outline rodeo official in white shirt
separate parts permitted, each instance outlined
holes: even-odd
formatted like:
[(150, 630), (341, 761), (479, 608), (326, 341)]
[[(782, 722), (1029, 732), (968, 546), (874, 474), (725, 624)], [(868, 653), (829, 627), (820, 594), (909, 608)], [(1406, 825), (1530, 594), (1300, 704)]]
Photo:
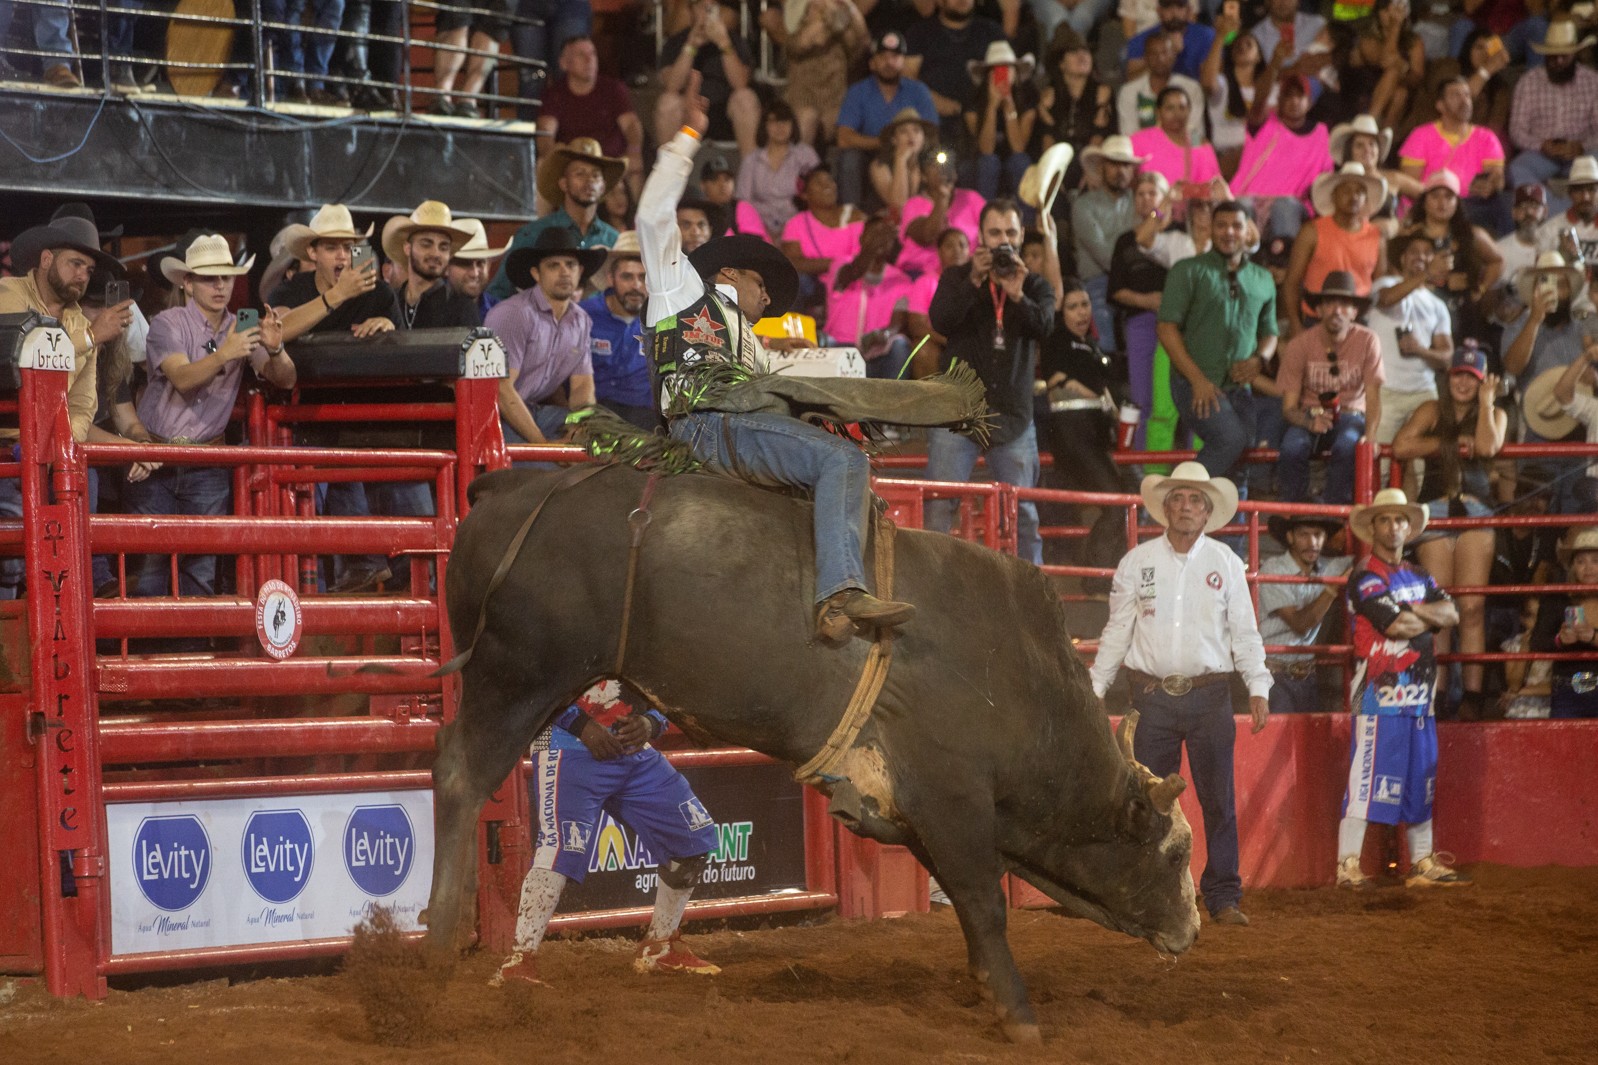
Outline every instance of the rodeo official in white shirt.
[(1134, 757), (1160, 777), (1179, 771), (1184, 742), (1205, 824), (1208, 860), (1199, 885), (1213, 922), (1242, 926), (1250, 923), (1240, 909), (1239, 849), (1233, 785), (1233, 747), (1235, 738), (1230, 679), (1239, 672), (1248, 688), (1253, 732), (1263, 730), (1269, 714), (1268, 697), (1272, 683), (1242, 562), (1232, 550), (1205, 535), (1229, 523), (1237, 511), (1238, 491), (1229, 479), (1211, 478), (1201, 463), (1180, 463), (1169, 477), (1147, 476), (1140, 489), (1146, 506), (1167, 533), (1130, 551), (1117, 566), (1109, 601), (1110, 614), (1090, 673), (1095, 694), (1102, 699), (1124, 662), (1128, 670), (1133, 706), (1141, 716), (1134, 738)]

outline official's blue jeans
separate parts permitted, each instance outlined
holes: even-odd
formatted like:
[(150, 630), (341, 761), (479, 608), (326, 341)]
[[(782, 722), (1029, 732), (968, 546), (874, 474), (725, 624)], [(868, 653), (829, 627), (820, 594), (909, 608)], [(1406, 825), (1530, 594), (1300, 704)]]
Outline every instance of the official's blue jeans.
[[(33, 36), (35, 47), (40, 51), (69, 56), (73, 53), (70, 37), (70, 11), (64, 7), (41, 7), (29, 5), (28, 11), (33, 23)], [(5, 40), (11, 25), (16, 4), (11, 0), (0, 0), (0, 41)], [(44, 65), (53, 65), (47, 58)]]
[(1258, 437), (1258, 405), (1276, 401), (1269, 397), (1256, 397), (1247, 386), (1226, 388), (1221, 391), (1218, 409), (1202, 419), (1193, 412), (1193, 387), (1184, 375), (1173, 372), (1171, 376), (1171, 392), (1180, 417), (1189, 430), (1202, 438), (1203, 445), (1198, 454), (1198, 460), (1212, 477), (1231, 477), (1237, 485), (1241, 496), (1247, 496), (1248, 468), (1240, 463), (1243, 454)]
[(1116, 347), (1114, 321), (1114, 311), (1109, 301), (1107, 273), (1082, 281), (1083, 288), (1089, 296), (1100, 347), (1108, 351)]
[(1240, 903), (1239, 847), (1233, 781), (1233, 754), (1236, 732), (1229, 684), (1217, 683), (1194, 689), (1185, 696), (1171, 697), (1159, 689), (1146, 694), (1134, 683), (1131, 703), (1141, 716), (1134, 737), (1135, 758), (1161, 778), (1178, 771), (1185, 742), (1195, 791), (1202, 810), (1207, 848), (1207, 862), (1199, 883), (1205, 905), (1212, 915)]
[(736, 414), (700, 412), (675, 418), (670, 425), (671, 437), (688, 443), (699, 459), (752, 481), (764, 481), (810, 490), (814, 500), (813, 530), (816, 564), (815, 602), (821, 603), (833, 594), (852, 588), (870, 591), (862, 561), (871, 500), (869, 460), (859, 448), (843, 438), (788, 416), (769, 413)]
[[(156, 470), (146, 480), (125, 486), (124, 499), (129, 513), (155, 515), (222, 515), (229, 511), (232, 483), (231, 471), (227, 469), (168, 465)], [(181, 555), (179, 565), (179, 594), (184, 597), (213, 595), (215, 591), (216, 555)], [(143, 557), (132, 594), (140, 596), (170, 595), (169, 566), (166, 555), (148, 555)]]
[[(985, 455), (993, 480), (1025, 488), (1037, 487), (1040, 466), (1035, 426), (1029, 425), (1022, 435), (1009, 442), (984, 449), (972, 438), (944, 429), (932, 429), (928, 435), (927, 477), (931, 480), (957, 482), (970, 481), (978, 458)], [(1042, 566), (1041, 539), (1038, 530), (1038, 514), (1035, 502), (1024, 501), (1019, 504), (1017, 537), (1019, 557)], [(950, 532), (958, 505), (958, 500), (929, 500), (925, 508), (925, 527), (933, 531)]]
[(1331, 430), (1323, 434), (1313, 434), (1298, 425), (1289, 425), (1283, 437), (1278, 465), (1282, 502), (1298, 503), (1307, 501), (1309, 496), (1310, 460), (1315, 455), (1329, 453), (1323, 497), (1316, 501), (1331, 505), (1345, 505), (1352, 502), (1356, 447), (1365, 430), (1365, 418), (1363, 412), (1347, 411), (1339, 414)]
[(976, 162), (976, 189), (987, 200), (993, 200), (1002, 195), (1011, 195), (1018, 189), (1020, 181), (1032, 161), (1025, 153), (1011, 153), (1003, 160), (995, 153), (980, 154)]

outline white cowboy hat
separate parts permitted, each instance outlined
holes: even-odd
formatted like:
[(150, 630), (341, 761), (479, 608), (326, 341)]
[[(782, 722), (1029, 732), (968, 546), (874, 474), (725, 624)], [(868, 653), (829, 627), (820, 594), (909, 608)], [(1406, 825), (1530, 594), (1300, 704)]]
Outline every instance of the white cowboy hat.
[(1186, 461), (1179, 464), (1168, 476), (1150, 475), (1143, 479), (1140, 491), (1146, 507), (1157, 522), (1163, 526), (1168, 525), (1164, 510), (1164, 499), (1172, 489), (1183, 487), (1197, 489), (1211, 500), (1211, 512), (1204, 531), (1211, 532), (1229, 523), (1236, 514), (1238, 506), (1238, 491), (1233, 482), (1225, 478), (1211, 478), (1204, 466), (1196, 461)]
[(358, 232), (355, 228), (349, 209), (343, 204), (328, 204), (322, 206), (308, 224), (291, 224), (281, 231), (284, 250), (299, 260), (306, 260), (308, 247), (314, 240), (327, 239), (361, 240), (371, 236), (374, 227), (370, 223), (364, 232)]
[(1050, 211), (1063, 182), (1063, 178), (1070, 165), (1075, 151), (1069, 144), (1062, 142), (1052, 146), (1043, 153), (1038, 162), (1028, 167), (1019, 183), (1018, 194), (1023, 203), (1045, 212)]
[(1573, 160), (1567, 177), (1551, 179), (1548, 184), (1558, 192), (1563, 192), (1573, 186), (1598, 184), (1598, 159), (1590, 155), (1582, 155)]
[(182, 260), (169, 256), (162, 258), (160, 266), (162, 274), (175, 285), (179, 284), (188, 273), (203, 276), (237, 276), (247, 273), (253, 265), (255, 257), (251, 255), (239, 264), (235, 265), (233, 254), (226, 238), (215, 233), (197, 237), (189, 246)]
[(480, 260), (495, 259), (505, 254), (510, 246), (509, 242), (504, 247), (494, 248), (489, 246), (486, 231), (481, 221), (473, 218), (455, 218), (454, 222), (459, 228), (472, 234), (462, 246), (452, 249), (451, 259)]
[[(1545, 440), (1558, 441), (1576, 431), (1582, 425), (1575, 417), (1568, 415), (1554, 393), (1555, 387), (1567, 368), (1562, 366), (1548, 369), (1539, 374), (1526, 386), (1522, 406), (1527, 426)], [(1578, 394), (1594, 395), (1592, 386), (1584, 375), (1577, 380), (1576, 389)]]
[(1591, 36), (1577, 38), (1577, 29), (1573, 21), (1559, 20), (1549, 23), (1542, 44), (1533, 42), (1529, 45), (1533, 51), (1545, 55), (1564, 55), (1573, 54), (1598, 42), (1598, 38)]
[(601, 268), (602, 272), (608, 272), (611, 266), (619, 259), (628, 258), (641, 259), (641, 247), (637, 231), (629, 230), (619, 234), (616, 241), (611, 247), (604, 263)]
[(1381, 128), (1374, 117), (1368, 114), (1360, 114), (1350, 122), (1340, 124), (1334, 127), (1329, 136), (1329, 152), (1334, 163), (1345, 158), (1346, 146), (1354, 135), (1365, 135), (1377, 138), (1379, 142), (1379, 150), (1378, 159), (1386, 159), (1393, 140), (1393, 132), (1391, 128)]
[(1365, 186), (1367, 213), (1374, 213), (1385, 202), (1388, 190), (1386, 181), (1378, 175), (1367, 174), (1363, 165), (1354, 161), (1343, 165), (1340, 169), (1319, 175), (1314, 181), (1311, 188), (1311, 200), (1316, 213), (1323, 217), (1330, 217), (1334, 212), (1334, 190), (1345, 181), (1357, 181)]
[(453, 244), (465, 244), (471, 235), (469, 231), (459, 226), (453, 218), (449, 207), (442, 202), (430, 200), (422, 202), (409, 216), (393, 216), (386, 222), (382, 232), (381, 243), (384, 253), (390, 261), (404, 262), (406, 258), (404, 244), (414, 233), (428, 231), (442, 232), (450, 236)]
[(1598, 551), (1598, 526), (1571, 527), (1565, 536), (1556, 544), (1556, 554), (1562, 566), (1569, 567), (1575, 554), (1582, 551)]
[(1530, 306), (1533, 302), (1535, 282), (1540, 274), (1562, 273), (1569, 279), (1572, 302), (1579, 295), (1585, 284), (1585, 270), (1567, 264), (1562, 253), (1555, 251), (1546, 251), (1539, 254), (1533, 266), (1523, 268), (1515, 273), (1513, 282), (1517, 296), (1523, 304)]
[(1410, 534), (1411, 540), (1425, 529), (1427, 522), (1427, 512), (1425, 508), (1409, 501), (1401, 488), (1387, 488), (1377, 492), (1369, 505), (1353, 507), (1349, 521), (1353, 532), (1362, 542), (1371, 543), (1374, 535), (1372, 521), (1377, 514), (1397, 511), (1407, 517), (1411, 525)]
[(1137, 155), (1131, 139), (1124, 135), (1117, 134), (1105, 138), (1102, 144), (1088, 147), (1082, 152), (1081, 161), (1084, 169), (1089, 175), (1096, 176), (1103, 161), (1129, 163), (1140, 166), (1151, 157)]
[(1016, 68), (1016, 80), (1025, 82), (1031, 78), (1035, 69), (1035, 60), (1033, 55), (1029, 53), (1018, 58), (1008, 40), (998, 40), (989, 44), (984, 59), (980, 61), (975, 60), (969, 61), (967, 65), (968, 71), (974, 83), (980, 84), (986, 76), (986, 71), (990, 68), (1000, 66), (1011, 66)]

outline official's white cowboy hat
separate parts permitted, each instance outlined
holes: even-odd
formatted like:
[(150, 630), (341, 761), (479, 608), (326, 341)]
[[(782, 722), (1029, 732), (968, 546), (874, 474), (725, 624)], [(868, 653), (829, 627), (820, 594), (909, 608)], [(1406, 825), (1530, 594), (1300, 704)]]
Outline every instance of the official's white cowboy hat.
[(1023, 203), (1046, 212), (1050, 211), (1063, 182), (1063, 178), (1074, 156), (1074, 150), (1069, 144), (1062, 142), (1052, 146), (1043, 153), (1038, 162), (1028, 167), (1019, 183), (1018, 194)]
[(1530, 43), (1531, 50), (1544, 55), (1564, 55), (1573, 54), (1598, 42), (1598, 38), (1589, 35), (1578, 39), (1576, 25), (1570, 20), (1558, 20), (1548, 24), (1543, 43)]
[(1575, 554), (1582, 551), (1598, 551), (1598, 526), (1572, 527), (1556, 546), (1556, 554), (1562, 566), (1569, 567)]
[(1358, 181), (1365, 187), (1367, 211), (1373, 213), (1385, 202), (1388, 190), (1386, 181), (1378, 175), (1367, 174), (1363, 164), (1351, 162), (1343, 165), (1340, 169), (1319, 175), (1314, 181), (1311, 188), (1311, 200), (1316, 213), (1323, 217), (1330, 217), (1334, 212), (1334, 190), (1345, 181)]
[(1107, 137), (1102, 144), (1083, 149), (1081, 161), (1085, 171), (1091, 175), (1096, 176), (1103, 161), (1135, 164), (1140, 166), (1151, 157), (1137, 155), (1131, 140), (1128, 136), (1118, 134)]
[(641, 259), (641, 247), (638, 234), (635, 230), (628, 230), (619, 234), (616, 241), (611, 247), (604, 263), (601, 268), (602, 272), (607, 272), (614, 263), (620, 259), (626, 258)]
[(1598, 159), (1590, 155), (1582, 155), (1573, 160), (1567, 177), (1551, 179), (1548, 184), (1560, 193), (1571, 187), (1598, 184)]
[(1183, 487), (1197, 489), (1211, 500), (1211, 512), (1204, 531), (1211, 532), (1229, 523), (1236, 514), (1238, 505), (1238, 491), (1234, 483), (1225, 478), (1211, 478), (1204, 466), (1196, 461), (1186, 461), (1178, 465), (1168, 476), (1150, 475), (1143, 479), (1140, 491), (1146, 507), (1157, 522), (1163, 526), (1168, 524), (1164, 511), (1164, 500), (1171, 490)]
[(1539, 254), (1533, 266), (1520, 269), (1515, 275), (1513, 284), (1520, 301), (1529, 307), (1533, 302), (1535, 283), (1541, 274), (1564, 274), (1570, 282), (1572, 301), (1581, 292), (1585, 284), (1585, 271), (1566, 263), (1563, 255), (1557, 251), (1546, 251)]
[[(1567, 414), (1555, 395), (1555, 387), (1567, 367), (1553, 367), (1540, 373), (1525, 387), (1523, 412), (1527, 426), (1545, 440), (1559, 441), (1578, 429), (1581, 423), (1574, 417)], [(1593, 395), (1593, 388), (1584, 374), (1576, 383), (1577, 394)]]
[(1391, 128), (1381, 128), (1374, 117), (1368, 114), (1360, 114), (1350, 122), (1340, 124), (1334, 127), (1329, 136), (1329, 152), (1334, 163), (1345, 158), (1347, 143), (1356, 135), (1364, 135), (1377, 138), (1379, 143), (1378, 159), (1386, 159), (1393, 140), (1393, 132)]
[(489, 246), (486, 231), (482, 222), (473, 218), (457, 218), (453, 220), (457, 227), (472, 234), (462, 246), (452, 249), (451, 259), (482, 260), (495, 259), (505, 254), (510, 246), (509, 242), (504, 247), (494, 248)]
[(973, 82), (980, 84), (989, 68), (1000, 66), (1011, 66), (1016, 68), (1016, 78), (1020, 81), (1030, 80), (1035, 69), (1035, 60), (1033, 55), (1029, 53), (1018, 58), (1008, 40), (998, 40), (989, 44), (984, 59), (968, 61), (967, 68)]
[(236, 276), (248, 273), (256, 258), (252, 255), (236, 266), (229, 244), (223, 236), (214, 233), (197, 237), (189, 246), (182, 260), (167, 255), (161, 261), (161, 273), (175, 285), (180, 284), (185, 275), (193, 273), (202, 276)]
[(471, 236), (470, 232), (458, 225), (454, 219), (448, 206), (440, 201), (423, 201), (409, 216), (393, 216), (386, 222), (382, 233), (381, 244), (385, 255), (390, 261), (404, 262), (406, 257), (404, 244), (414, 233), (428, 231), (442, 232), (450, 236), (453, 244), (464, 244)]
[(308, 224), (292, 224), (282, 231), (284, 249), (298, 260), (308, 259), (307, 251), (310, 244), (319, 239), (361, 240), (371, 236), (374, 226), (369, 224), (364, 232), (356, 231), (349, 209), (344, 204), (328, 204), (322, 206)]
[(1401, 488), (1387, 488), (1377, 492), (1369, 505), (1353, 507), (1349, 520), (1351, 529), (1362, 542), (1371, 543), (1374, 535), (1372, 521), (1376, 515), (1395, 511), (1403, 514), (1410, 522), (1410, 539), (1417, 536), (1425, 529), (1427, 522), (1427, 512), (1425, 508), (1409, 501)]

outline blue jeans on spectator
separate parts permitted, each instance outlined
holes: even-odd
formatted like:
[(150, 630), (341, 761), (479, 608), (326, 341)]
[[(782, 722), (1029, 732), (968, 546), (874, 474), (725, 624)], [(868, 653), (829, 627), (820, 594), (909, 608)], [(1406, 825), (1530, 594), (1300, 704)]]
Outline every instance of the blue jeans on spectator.
[(1335, 712), (1341, 708), (1334, 705), (1323, 705), (1318, 675), (1314, 672), (1303, 678), (1295, 678), (1286, 672), (1273, 672), (1273, 684), (1268, 697), (1270, 713), (1304, 713), (1328, 711)]
[[(1007, 443), (984, 448), (974, 439), (946, 429), (931, 429), (928, 435), (927, 478), (934, 481), (969, 482), (979, 457), (985, 456), (993, 480), (1025, 488), (1037, 487), (1040, 466), (1035, 426), (1028, 426), (1021, 436)], [(1022, 501), (1019, 505), (1017, 537), (1019, 557), (1039, 566), (1043, 564), (1036, 502)], [(928, 500), (925, 509), (925, 529), (948, 533), (952, 528), (958, 500)]]
[(1147, 694), (1134, 682), (1131, 705), (1141, 714), (1134, 738), (1134, 757), (1160, 778), (1180, 771), (1182, 747), (1185, 742), (1195, 790), (1202, 810), (1207, 846), (1207, 862), (1199, 884), (1207, 910), (1213, 915), (1242, 901), (1233, 774), (1233, 755), (1236, 732), (1229, 684), (1221, 683), (1195, 688), (1185, 696), (1171, 697), (1159, 688)]
[[(19, 598), (25, 572), (25, 561), (20, 552), (17, 556), (0, 557), (0, 601)], [(22, 501), (20, 481), (16, 479), (0, 479), (0, 517), (22, 519)], [(95, 555), (92, 560), (92, 581), (96, 589), (113, 576), (109, 556)], [(89, 513), (98, 513), (99, 473), (97, 469), (90, 467), (87, 472), (87, 488)], [(6, 447), (6, 458), (9, 458), (10, 447)]]
[[(545, 65), (543, 69), (519, 67), (518, 94), (524, 100), (540, 100), (545, 81), (556, 68), (561, 46), (568, 38), (591, 34), (593, 20), (591, 4), (586, 0), (516, 0), (515, 13), (519, 18), (541, 19), (542, 25), (511, 24), (512, 53), (521, 58), (542, 61)], [(519, 117), (528, 120), (536, 119), (539, 108), (530, 106), (519, 108)]]
[[(558, 439), (565, 434), (565, 421), (570, 413), (569, 408), (548, 404), (527, 404), (536, 425), (547, 441)], [(502, 433), (507, 444), (526, 444), (530, 442), (502, 419), (501, 423)], [(537, 469), (557, 469), (557, 463), (518, 461), (513, 463), (514, 468)]]
[(1553, 160), (1537, 150), (1529, 149), (1520, 152), (1511, 159), (1507, 168), (1507, 186), (1512, 189), (1531, 182), (1546, 186), (1548, 201), (1547, 211), (1549, 219), (1569, 209), (1570, 201), (1551, 187), (1551, 179), (1568, 177), (1570, 166), (1568, 162)]
[[(39, 51), (60, 54), (64, 59), (74, 54), (70, 38), (70, 10), (65, 7), (45, 7), (28, 5), (28, 15), (32, 19), (34, 45)], [(0, 42), (7, 38), (16, 6), (14, 0), (0, 0)], [(55, 65), (51, 59), (43, 59), (43, 65)]]
[[(277, 94), (280, 98), (296, 88), (307, 92), (324, 87), (319, 75), (326, 75), (338, 40), (334, 36), (285, 30), (266, 30), (263, 35), (270, 42), (273, 53), (273, 69), (282, 72), (306, 73), (312, 76), (304, 80), (281, 81), (277, 86)], [(266, 21), (299, 24), (303, 16), (308, 0), (260, 0), (261, 16)], [(315, 28), (337, 30), (341, 25), (345, 0), (309, 0)]]
[(813, 530), (815, 557), (815, 603), (821, 603), (835, 593), (853, 588), (870, 591), (864, 569), (863, 554), (871, 497), (869, 460), (858, 447), (843, 438), (789, 416), (767, 413), (734, 414), (698, 411), (672, 420), (670, 436), (687, 443), (701, 460), (756, 483), (766, 482), (806, 489), (813, 493)]
[[(318, 485), (316, 491), (318, 513), (332, 517), (367, 517), (372, 515), (364, 484), (351, 482), (335, 482)], [(333, 584), (344, 582), (346, 574), (359, 573), (377, 573), (384, 567), (385, 561), (382, 555), (370, 554), (366, 555), (339, 555), (333, 557), (332, 572)]]
[(979, 155), (976, 161), (975, 187), (985, 200), (993, 200), (1002, 195), (1009, 196), (1017, 190), (1022, 177), (1032, 161), (1025, 153), (1016, 152), (1001, 160), (997, 154), (990, 153)]
[(1356, 446), (1365, 430), (1365, 418), (1362, 412), (1346, 411), (1339, 414), (1330, 432), (1316, 435), (1297, 425), (1287, 427), (1281, 446), (1278, 466), (1282, 502), (1296, 503), (1308, 501), (1311, 457), (1329, 454), (1323, 497), (1319, 502), (1331, 505), (1345, 505), (1352, 502)]
[[(232, 483), (231, 469), (168, 465), (155, 471), (144, 481), (126, 485), (124, 499), (129, 513), (153, 515), (222, 515), (229, 511)], [(215, 555), (180, 555), (178, 593), (185, 597), (214, 595), (217, 559)], [(169, 566), (166, 555), (148, 555), (143, 558), (132, 593), (139, 596), (160, 596), (170, 594)]]
[(1109, 280), (1107, 274), (1100, 274), (1082, 281), (1083, 287), (1089, 296), (1100, 347), (1106, 350), (1113, 350), (1116, 346), (1114, 322), (1114, 310), (1110, 303), (1108, 289)]
[(871, 156), (867, 151), (859, 149), (840, 149), (837, 153), (835, 176), (838, 187), (839, 202), (860, 205), (864, 205), (866, 184), (865, 179)]
[(1194, 413), (1192, 385), (1183, 375), (1173, 372), (1171, 376), (1171, 392), (1180, 417), (1187, 428), (1202, 439), (1203, 445), (1197, 457), (1211, 477), (1231, 477), (1237, 485), (1240, 497), (1246, 498), (1249, 469), (1241, 461), (1243, 454), (1258, 439), (1258, 410), (1261, 404), (1276, 402), (1270, 397), (1256, 397), (1248, 386), (1234, 386), (1221, 390), (1218, 409), (1202, 419)]
[(866, 362), (867, 378), (893, 380), (901, 377), (913, 350), (907, 337), (899, 335), (893, 339), (887, 351), (883, 354)]
[(1068, 9), (1056, 0), (1028, 0), (1039, 25), (1039, 40), (1044, 46), (1048, 44), (1056, 27), (1062, 22), (1069, 22), (1073, 29), (1085, 39), (1089, 38), (1091, 31), (1112, 8), (1113, 0), (1082, 0), (1073, 8)]

